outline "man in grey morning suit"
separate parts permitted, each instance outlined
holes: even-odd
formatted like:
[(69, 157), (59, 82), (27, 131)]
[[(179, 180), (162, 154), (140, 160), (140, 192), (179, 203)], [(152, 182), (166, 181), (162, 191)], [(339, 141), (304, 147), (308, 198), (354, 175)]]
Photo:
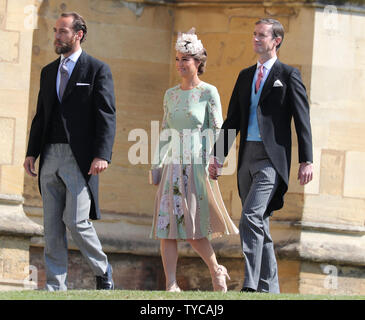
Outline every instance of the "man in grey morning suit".
[(39, 174), (39, 185), (42, 196), (44, 213), (44, 227), (45, 247), (44, 252), (46, 272), (46, 289), (51, 291), (58, 290), (67, 290), (67, 251), (66, 228), (70, 231), (73, 239), (96, 276), (96, 289), (113, 289), (112, 269), (104, 252), (93, 225), (88, 219), (100, 219), (100, 212), (98, 202), (98, 175), (108, 167), (111, 157), (115, 133), (115, 102), (112, 75), (108, 65), (88, 55), (80, 48), (87, 32), (86, 24), (82, 17), (76, 13), (63, 13), (57, 21), (54, 28), (55, 40), (55, 51), (62, 56), (42, 69), (36, 114), (32, 122), (24, 168), (29, 175), (36, 176), (34, 165), (36, 158), (40, 155)]
[(277, 52), (284, 38), (284, 30), (280, 22), (273, 19), (261, 19), (256, 23), (253, 35), (253, 47), (259, 58), (257, 64), (241, 71), (235, 85), (229, 105), (227, 116), (213, 151), (214, 158), (209, 167), (209, 174), (212, 179), (217, 179), (218, 173), (233, 141), (228, 142), (227, 129), (235, 129), (237, 135), (240, 131), (240, 145), (237, 175), (239, 192), (242, 203), (242, 213), (239, 227), (243, 254), (245, 258), (245, 275), (242, 292), (254, 292), (252, 291), (279, 293), (278, 272), (273, 243), (269, 229), (269, 218), (274, 210), (282, 209), (283, 203), (283, 197), (288, 188), (291, 154), (291, 120), (294, 120), (298, 141), (299, 163), (298, 179), (302, 185), (311, 181), (313, 176), (312, 159), (312, 142), (309, 109), (306, 92), (298, 70), (282, 63), (277, 58)]

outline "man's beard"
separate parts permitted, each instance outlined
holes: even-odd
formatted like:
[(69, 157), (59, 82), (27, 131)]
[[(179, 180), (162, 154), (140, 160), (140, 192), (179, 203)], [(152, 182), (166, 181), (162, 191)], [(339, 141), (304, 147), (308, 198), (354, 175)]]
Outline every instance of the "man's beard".
[[(54, 42), (55, 48), (55, 52), (58, 54), (64, 54), (70, 52), (73, 48), (73, 43), (72, 41), (68, 42), (64, 42), (56, 41)], [(57, 47), (56, 44), (56, 43), (62, 45)]]

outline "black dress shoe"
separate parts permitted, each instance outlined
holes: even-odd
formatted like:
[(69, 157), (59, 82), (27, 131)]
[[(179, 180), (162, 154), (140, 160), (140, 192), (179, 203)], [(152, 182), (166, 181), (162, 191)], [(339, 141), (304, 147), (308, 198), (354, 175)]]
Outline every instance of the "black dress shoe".
[(248, 287), (244, 287), (239, 291), (242, 292), (249, 292), (250, 293), (255, 292), (257, 291), (253, 289)]
[(112, 277), (112, 268), (110, 264), (109, 263), (106, 271), (104, 275), (100, 276), (96, 276), (96, 289), (99, 290), (114, 290), (114, 283)]

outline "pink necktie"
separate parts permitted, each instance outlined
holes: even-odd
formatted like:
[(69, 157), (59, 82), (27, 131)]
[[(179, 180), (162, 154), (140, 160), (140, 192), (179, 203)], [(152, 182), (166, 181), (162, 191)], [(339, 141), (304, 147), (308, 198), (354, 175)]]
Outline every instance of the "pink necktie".
[(264, 66), (262, 64), (259, 68), (259, 71), (257, 79), (255, 86), (255, 93), (257, 93), (260, 87), (261, 81), (263, 77), (263, 70)]

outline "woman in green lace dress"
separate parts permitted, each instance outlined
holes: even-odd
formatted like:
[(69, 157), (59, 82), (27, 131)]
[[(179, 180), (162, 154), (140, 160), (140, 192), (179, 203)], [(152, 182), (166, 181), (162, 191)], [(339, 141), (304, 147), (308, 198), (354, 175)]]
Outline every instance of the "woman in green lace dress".
[(152, 168), (153, 174), (160, 173), (160, 179), (155, 201), (155, 209), (151, 237), (160, 239), (162, 260), (166, 279), (166, 291), (180, 291), (176, 281), (176, 270), (178, 254), (177, 249), (177, 240), (187, 240), (207, 265), (211, 274), (214, 291), (226, 291), (226, 277), (229, 277), (226, 268), (218, 264), (214, 251), (209, 240), (213, 238), (227, 234), (238, 234), (238, 230), (229, 216), (223, 202), (216, 179), (211, 181), (207, 172), (210, 151), (213, 144), (212, 139), (223, 123), (220, 99), (217, 89), (213, 86), (200, 80), (199, 76), (204, 72), (206, 61), (206, 51), (192, 29), (187, 33), (179, 34), (176, 46), (176, 67), (181, 79), (181, 84), (167, 90), (164, 97), (164, 114), (159, 144)]

